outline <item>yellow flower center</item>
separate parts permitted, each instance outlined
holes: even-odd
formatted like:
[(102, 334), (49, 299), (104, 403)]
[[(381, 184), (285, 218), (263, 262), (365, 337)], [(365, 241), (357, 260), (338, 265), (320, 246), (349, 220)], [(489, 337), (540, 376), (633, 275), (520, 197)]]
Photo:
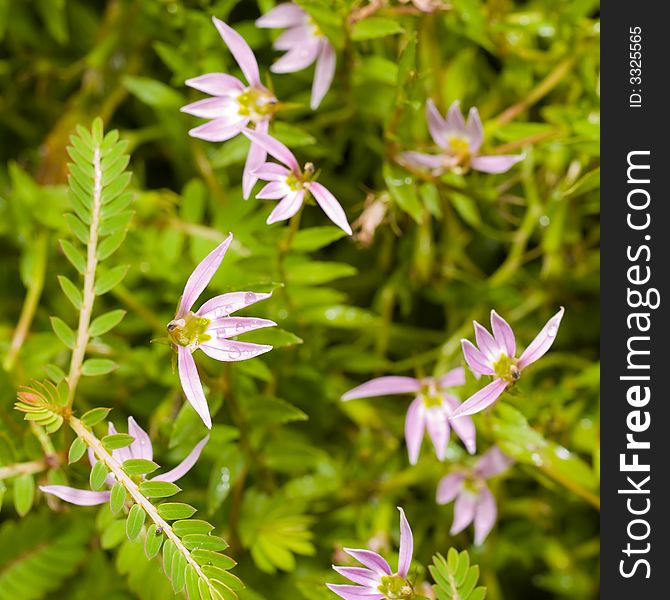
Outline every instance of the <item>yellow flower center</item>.
[(497, 377), (506, 381), (512, 384), (516, 383), (520, 378), (521, 373), (517, 365), (518, 361), (514, 358), (511, 358), (504, 354), (502, 354), (492, 366)]
[(382, 577), (381, 583), (378, 588), (379, 592), (384, 594), (388, 600), (410, 600), (416, 597), (413, 589), (409, 582), (397, 574), (394, 575)]
[(266, 91), (251, 87), (245, 89), (237, 98), (239, 105), (238, 113), (242, 116), (248, 116), (255, 121), (266, 119), (273, 116), (277, 109), (277, 103), (276, 98)]
[(186, 316), (170, 321), (167, 326), (168, 335), (173, 344), (185, 347), (196, 347), (201, 343), (205, 342), (211, 339), (210, 335), (206, 333), (207, 328), (211, 321), (203, 317), (196, 316), (193, 312), (189, 312)]

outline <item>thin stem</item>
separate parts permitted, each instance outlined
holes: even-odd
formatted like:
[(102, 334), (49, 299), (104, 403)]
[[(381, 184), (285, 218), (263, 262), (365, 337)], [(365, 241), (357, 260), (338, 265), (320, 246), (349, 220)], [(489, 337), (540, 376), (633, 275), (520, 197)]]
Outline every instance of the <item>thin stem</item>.
[(126, 474), (121, 465), (104, 447), (94, 434), (77, 418), (71, 417), (68, 424), (105, 465), (114, 476), (117, 482), (121, 483), (130, 495), (135, 503), (139, 505), (156, 525), (175, 546), (184, 557), (188, 564), (192, 566), (199, 577), (209, 584), (209, 580), (202, 570), (200, 566), (192, 557), (190, 552), (175, 533), (167, 521), (160, 516), (156, 508), (141, 492), (138, 485)]
[(46, 460), (42, 459), (33, 461), (21, 463), (0, 467), (0, 481), (20, 475), (38, 473), (43, 471), (48, 467)]
[(78, 382), (81, 376), (84, 358), (89, 339), (89, 328), (95, 296), (95, 277), (97, 265), (97, 253), (98, 231), (101, 208), (102, 186), (102, 174), (100, 148), (96, 147), (94, 151), (93, 163), (94, 171), (93, 199), (89, 232), (89, 237), (87, 245), (87, 262), (84, 277), (83, 299), (80, 311), (77, 335), (72, 354), (68, 378), (68, 388), (67, 408), (72, 407)]
[(2, 365), (7, 372), (12, 370), (19, 352), (26, 338), (34, 317), (44, 285), (45, 278), (47, 257), (48, 237), (46, 232), (41, 232), (36, 239), (34, 246), (34, 261), (26, 296), (18, 323), (11, 342), (9, 350)]

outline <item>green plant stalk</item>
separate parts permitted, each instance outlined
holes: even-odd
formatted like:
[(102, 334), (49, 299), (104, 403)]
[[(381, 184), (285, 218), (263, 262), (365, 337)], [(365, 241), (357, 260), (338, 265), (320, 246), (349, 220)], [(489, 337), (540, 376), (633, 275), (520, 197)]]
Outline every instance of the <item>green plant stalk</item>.
[(26, 338), (31, 325), (43, 290), (46, 271), (48, 240), (47, 232), (42, 231), (38, 236), (35, 242), (35, 260), (31, 274), (27, 292), (18, 323), (11, 342), (9, 350), (3, 362), (3, 368), (7, 371), (12, 371), (18, 355)]
[(0, 467), (0, 481), (13, 477), (21, 475), (38, 473), (44, 471), (47, 467), (47, 462), (43, 459), (28, 462), (18, 463), (11, 465)]
[(94, 149), (93, 163), (94, 171), (93, 203), (91, 213), (91, 221), (89, 231), (89, 237), (87, 245), (87, 261), (84, 277), (83, 298), (80, 313), (76, 341), (72, 353), (68, 378), (68, 394), (66, 407), (72, 407), (78, 383), (81, 376), (84, 358), (89, 339), (89, 329), (95, 296), (95, 279), (97, 264), (98, 229), (100, 218), (102, 199), (102, 176), (100, 147)]
[(199, 578), (209, 583), (209, 579), (203, 572), (200, 566), (193, 558), (190, 553), (168, 523), (159, 514), (156, 507), (142, 494), (137, 483), (123, 471), (121, 464), (105, 449), (101, 441), (76, 417), (70, 417), (68, 423), (77, 435), (92, 449), (99, 460), (103, 462), (108, 469), (114, 476), (117, 482), (121, 483), (130, 495), (134, 502), (141, 507), (157, 527), (161, 528), (167, 539), (173, 542), (178, 551), (183, 555), (188, 564), (194, 568)]

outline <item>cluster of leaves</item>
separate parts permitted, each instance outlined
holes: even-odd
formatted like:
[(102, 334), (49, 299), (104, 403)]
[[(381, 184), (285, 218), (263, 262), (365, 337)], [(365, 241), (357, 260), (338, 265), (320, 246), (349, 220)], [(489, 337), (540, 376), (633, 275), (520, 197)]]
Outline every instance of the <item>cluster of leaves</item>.
[(479, 576), (479, 570), (478, 566), (470, 564), (470, 557), (466, 551), (458, 552), (455, 548), (450, 548), (446, 559), (438, 553), (434, 558), (434, 564), (429, 567), (430, 572), (436, 583), (435, 588), (437, 600), (483, 600), (486, 596), (486, 589), (482, 587), (476, 587)]
[[(322, 583), (336, 579), (328, 565), (341, 562), (341, 547), (373, 546), (388, 556), (397, 545), (395, 505), (403, 505), (415, 532), (415, 565), (427, 565), (437, 550), (471, 545), (470, 532), (449, 536), (453, 508), (435, 506), (435, 484), (451, 467), (468, 461), (458, 443), (450, 445), (447, 464), (438, 463), (425, 446), (419, 465), (409, 467), (401, 441), (407, 401), (385, 399), (339, 403), (341, 393), (373, 375), (441, 373), (461, 363), (458, 340), (471, 335), (471, 319), (483, 320), (492, 306), (512, 323), (523, 346), (560, 304), (568, 310), (553, 350), (490, 415), (477, 416), (479, 449), (495, 443), (520, 464), (492, 488), (498, 501), (499, 525), (482, 548), (471, 548), (491, 600), (531, 597), (585, 599), (597, 598), (598, 503), (598, 26), (595, 2), (493, 2), (454, 0), (450, 9), (422, 15), (407, 2), (379, 2), (373, 14), (365, 2), (300, 0), (338, 50), (338, 75), (318, 112), (307, 111), (311, 71), (272, 77), (272, 87), (287, 106), (270, 132), (322, 168), (321, 179), (343, 204), (357, 235), (351, 242), (308, 206), (294, 238), (284, 225), (266, 226), (267, 203), (241, 200), (241, 171), (249, 143), (241, 137), (219, 145), (188, 139), (193, 120), (177, 110), (195, 98), (182, 82), (203, 72), (235, 72), (235, 64), (208, 20), (214, 14), (241, 31), (266, 67), (275, 57), (268, 44), (276, 33), (256, 29), (252, 21), (272, 4), (225, 0), (91, 3), (84, 0), (12, 4), (11, 21), (0, 0), (2, 108), (0, 112), (0, 264), (0, 354), (0, 488), (3, 543), (1, 547), (0, 577), (35, 550), (68, 545), (56, 574), (39, 558), (11, 580), (13, 597), (169, 598), (175, 592), (152, 553), (159, 552), (176, 589), (188, 589), (190, 570), (130, 495), (116, 487), (114, 512), (101, 506), (94, 529), (91, 509), (81, 508), (47, 520), (36, 484), (103, 485), (104, 464), (93, 473), (80, 459), (85, 448), (59, 420), (72, 400), (63, 384), (79, 334), (87, 339), (75, 410), (112, 406), (114, 421), (133, 414), (151, 433), (159, 463), (175, 462), (203, 436), (202, 424), (183, 399), (167, 346), (158, 343), (192, 267), (232, 230), (236, 240), (210, 287), (212, 294), (245, 289), (276, 292), (253, 313), (276, 321), (281, 327), (248, 334), (243, 339), (275, 345), (272, 354), (229, 366), (203, 359), (198, 362), (214, 418), (211, 441), (182, 486), (183, 505), (198, 506), (214, 530), (183, 531), (173, 522), (181, 541), (192, 535), (224, 536), (247, 589), (237, 592), (243, 600), (332, 599)], [(488, 144), (526, 153), (526, 161), (507, 175), (448, 174), (438, 178), (405, 170), (394, 161), (398, 151), (428, 147), (423, 109), (428, 96), (444, 110), (455, 99), (481, 108)], [(93, 259), (103, 263), (93, 281), (95, 312), (82, 330), (75, 318), (84, 300), (97, 152), (110, 177), (101, 184), (102, 233)], [(449, 555), (431, 568), (439, 598), (478, 598), (467, 559)], [(37, 405), (24, 395), (20, 402), (35, 424), (28, 427), (10, 407), (23, 386), (59, 401)], [(98, 113), (121, 130), (126, 144), (97, 126), (70, 139), (77, 123), (89, 124)], [(130, 440), (98, 436), (107, 452)], [(232, 563), (199, 555), (202, 566), (225, 568)], [(471, 377), (459, 394), (464, 399), (480, 385)], [(130, 151), (134, 176), (124, 174)], [(56, 397), (47, 379), (63, 389)], [(174, 502), (147, 498), (160, 507)]]

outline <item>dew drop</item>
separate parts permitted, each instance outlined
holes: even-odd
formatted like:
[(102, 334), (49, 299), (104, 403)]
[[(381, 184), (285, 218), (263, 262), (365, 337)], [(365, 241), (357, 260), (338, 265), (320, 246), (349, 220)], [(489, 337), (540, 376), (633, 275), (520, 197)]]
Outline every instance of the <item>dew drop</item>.
[(244, 298), (244, 303), (248, 305), (256, 301), (256, 294), (252, 292), (246, 292)]
[(539, 466), (543, 466), (543, 461), (541, 457), (538, 453), (534, 453), (531, 455), (531, 459), (535, 465)]
[(547, 335), (552, 338), (556, 336), (557, 332), (557, 327), (552, 325), (552, 326), (549, 327), (547, 331)]

